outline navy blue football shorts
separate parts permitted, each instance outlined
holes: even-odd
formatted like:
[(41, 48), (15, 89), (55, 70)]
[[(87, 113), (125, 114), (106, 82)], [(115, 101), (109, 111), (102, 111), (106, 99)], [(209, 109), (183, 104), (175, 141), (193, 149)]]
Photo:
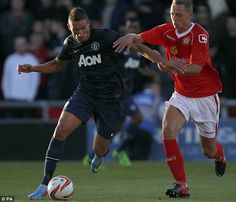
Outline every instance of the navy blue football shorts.
[(76, 90), (65, 105), (63, 110), (69, 112), (73, 114), (77, 117), (84, 123), (85, 123), (90, 119), (88, 118), (94, 117), (97, 129), (97, 133), (106, 139), (110, 140), (113, 136), (114, 134), (120, 130), (123, 118), (122, 119), (121, 103), (119, 102), (111, 102), (113, 103), (100, 101), (94, 97), (93, 97), (78, 90)]

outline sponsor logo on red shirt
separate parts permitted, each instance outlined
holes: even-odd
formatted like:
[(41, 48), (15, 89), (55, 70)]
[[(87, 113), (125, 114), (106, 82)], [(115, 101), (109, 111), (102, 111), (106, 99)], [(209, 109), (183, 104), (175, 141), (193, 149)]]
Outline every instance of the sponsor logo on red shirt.
[(205, 34), (200, 34), (199, 36), (198, 34), (198, 39), (200, 43), (207, 43), (207, 35)]

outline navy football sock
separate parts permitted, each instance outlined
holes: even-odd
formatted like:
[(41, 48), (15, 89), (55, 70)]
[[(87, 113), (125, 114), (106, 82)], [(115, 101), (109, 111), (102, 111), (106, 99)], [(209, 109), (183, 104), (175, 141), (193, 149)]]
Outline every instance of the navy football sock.
[(53, 137), (52, 137), (51, 141), (50, 141), (46, 155), (45, 161), (44, 172), (44, 176), (42, 181), (42, 185), (43, 184), (47, 185), (52, 177), (54, 172), (56, 168), (57, 163), (60, 159), (62, 155), (63, 155), (65, 142), (63, 141), (58, 140)]

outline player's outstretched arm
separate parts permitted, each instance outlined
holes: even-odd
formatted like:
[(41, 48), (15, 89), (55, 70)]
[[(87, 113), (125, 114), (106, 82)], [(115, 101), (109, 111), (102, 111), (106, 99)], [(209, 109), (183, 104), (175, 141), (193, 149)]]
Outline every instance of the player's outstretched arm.
[(202, 66), (195, 64), (186, 64), (186, 70), (185, 75), (194, 75), (200, 73), (202, 70)]
[(30, 64), (20, 64), (17, 66), (17, 70), (18, 74), (24, 73), (37, 72), (41, 73), (45, 73), (45, 74), (54, 72), (58, 71), (63, 68), (67, 61), (63, 61), (58, 59), (59, 58), (56, 58), (46, 63), (41, 64), (33, 66)]
[(185, 75), (186, 73), (186, 65), (185, 65), (180, 61), (175, 59), (169, 60), (168, 60), (164, 58), (162, 58), (162, 61), (158, 63), (157, 63), (160, 70), (168, 73), (181, 75)]
[[(158, 66), (161, 71), (166, 71), (164, 72), (171, 73), (184, 74), (185, 72), (185, 67), (180, 61), (176, 60), (172, 60), (170, 61), (161, 56), (161, 54), (156, 50), (151, 49), (145, 45), (141, 44), (136, 44), (131, 47), (133, 48), (146, 58), (153, 62), (153, 63), (157, 63), (161, 65), (158, 65)], [(159, 67), (161, 66), (162, 68)]]
[(115, 51), (120, 53), (121, 52), (125, 49), (129, 50), (132, 46), (133, 44), (138, 43), (143, 43), (143, 40), (141, 36), (142, 35), (131, 33), (129, 34), (128, 34), (117, 39), (113, 44), (113, 48), (115, 48)]

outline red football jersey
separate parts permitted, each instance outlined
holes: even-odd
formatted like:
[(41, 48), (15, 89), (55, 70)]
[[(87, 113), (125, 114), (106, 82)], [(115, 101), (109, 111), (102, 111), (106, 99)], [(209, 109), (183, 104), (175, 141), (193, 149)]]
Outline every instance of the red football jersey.
[(197, 74), (193, 75), (188, 75), (186, 76), (173, 74), (172, 76), (175, 84), (175, 90), (179, 93), (184, 96), (193, 98), (210, 96), (222, 91), (222, 86), (220, 78), (218, 72), (212, 66), (211, 60), (208, 53), (209, 37), (207, 31), (197, 24), (193, 22), (190, 29), (183, 33), (179, 34), (175, 29), (171, 23), (166, 23), (141, 33), (141, 35), (144, 41), (151, 44), (160, 45), (165, 48), (168, 59), (177, 58), (186, 64), (195, 64), (199, 65), (203, 67), (201, 72)]

